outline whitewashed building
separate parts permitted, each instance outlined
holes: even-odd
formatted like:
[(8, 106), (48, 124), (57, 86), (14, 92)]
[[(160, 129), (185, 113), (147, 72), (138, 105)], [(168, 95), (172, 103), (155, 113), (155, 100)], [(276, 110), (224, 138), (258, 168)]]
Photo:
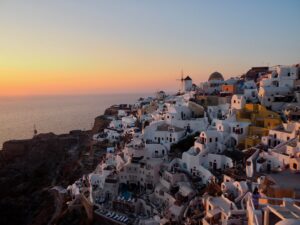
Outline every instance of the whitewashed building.
[(265, 78), (260, 81), (260, 86), (258, 94), (261, 104), (275, 111), (280, 111), (284, 105), (291, 101), (294, 96), (293, 90), (295, 86), (296, 79), (299, 79), (299, 67), (295, 66), (276, 66), (268, 73), (266, 78)]

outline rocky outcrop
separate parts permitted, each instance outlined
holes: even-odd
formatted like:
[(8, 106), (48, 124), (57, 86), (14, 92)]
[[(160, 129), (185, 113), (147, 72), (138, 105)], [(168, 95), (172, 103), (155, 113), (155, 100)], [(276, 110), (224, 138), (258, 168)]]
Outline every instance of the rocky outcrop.
[(132, 106), (127, 104), (120, 104), (118, 105), (113, 105), (106, 109), (104, 113), (105, 116), (114, 116), (118, 115), (118, 111), (120, 110), (124, 110), (125, 111), (130, 112), (132, 108)]
[(2, 158), (6, 160), (11, 160), (16, 158), (21, 157), (28, 151), (29, 146), (31, 142), (31, 140), (11, 140), (13, 141), (8, 141), (3, 144), (3, 150), (6, 150), (2, 152)]
[(99, 116), (95, 118), (94, 125), (92, 129), (92, 133), (95, 134), (100, 132), (104, 130), (109, 124), (111, 120), (110, 119), (109, 120), (107, 116), (103, 115), (101, 116)]
[(114, 116), (118, 114), (118, 108), (111, 106), (113, 107), (110, 107), (105, 110), (104, 115), (109, 116)]
[(81, 161), (83, 157), (89, 150), (90, 137), (89, 132), (79, 131), (73, 131), (68, 134), (60, 135), (56, 135), (52, 133), (36, 135), (33, 139), (20, 141), (9, 141), (4, 144), (3, 149), (0, 153), (0, 218), (1, 224), (16, 224), (20, 225), (25, 224), (35, 224), (33, 225), (47, 224), (51, 219), (56, 210), (55, 204), (55, 196), (49, 190), (55, 185), (60, 185), (65, 187), (79, 178), (87, 171)]
[(0, 153), (0, 218), (1, 224), (12, 225), (37, 225), (48, 224), (55, 220), (55, 224), (85, 224), (87, 220), (84, 210), (74, 211), (68, 211), (65, 202), (61, 203), (63, 207), (57, 207), (58, 198), (51, 190), (53, 186), (61, 186), (66, 187), (74, 182), (85, 174), (92, 172), (98, 161), (90, 147), (91, 141), (91, 135), (102, 131), (109, 125), (110, 120), (107, 115), (116, 115), (117, 111), (113, 106), (105, 111), (105, 115), (95, 118), (93, 129), (90, 131), (72, 130), (69, 134), (56, 135), (52, 133), (42, 134), (37, 135), (31, 139), (25, 140), (14, 140), (8, 141), (3, 144), (3, 149)]

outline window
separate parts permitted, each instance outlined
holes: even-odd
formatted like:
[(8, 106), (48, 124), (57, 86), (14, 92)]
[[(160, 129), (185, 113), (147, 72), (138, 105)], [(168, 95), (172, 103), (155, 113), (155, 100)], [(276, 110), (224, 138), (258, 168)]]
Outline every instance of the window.
[(215, 141), (218, 142), (218, 137), (217, 138), (216, 136)]
[(295, 163), (293, 163), (293, 169), (297, 170), (297, 164)]
[(212, 142), (212, 138), (211, 139), (210, 137), (209, 142)]

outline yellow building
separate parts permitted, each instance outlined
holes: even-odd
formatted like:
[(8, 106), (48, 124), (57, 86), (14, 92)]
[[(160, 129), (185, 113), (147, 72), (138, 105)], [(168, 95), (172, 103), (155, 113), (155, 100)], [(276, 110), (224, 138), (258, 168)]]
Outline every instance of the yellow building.
[(268, 135), (269, 131), (269, 129), (272, 129), (282, 123), (280, 116), (276, 113), (272, 111), (268, 110), (263, 106), (259, 104), (246, 104), (245, 107), (237, 112), (237, 120), (240, 121), (250, 122), (251, 124), (249, 127), (248, 136), (246, 139), (245, 143), (245, 147), (248, 148), (256, 145), (260, 143), (261, 141), (261, 137), (264, 136)]

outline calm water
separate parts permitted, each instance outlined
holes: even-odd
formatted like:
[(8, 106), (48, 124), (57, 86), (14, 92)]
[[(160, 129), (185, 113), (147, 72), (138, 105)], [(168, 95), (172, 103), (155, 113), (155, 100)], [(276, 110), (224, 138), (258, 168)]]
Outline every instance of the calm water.
[(33, 134), (33, 128), (35, 124), (39, 133), (48, 132), (53, 132), (58, 134), (67, 132), (73, 129), (80, 129), (84, 130), (91, 129), (95, 117), (104, 113), (105, 109), (114, 104), (123, 103), (134, 103), (138, 98), (147, 96), (147, 94), (116, 94), (112, 95), (102, 95), (80, 96), (58, 96), (22, 97), (0, 97), (0, 149), (2, 149), (2, 145), (5, 140), (31, 138)]

